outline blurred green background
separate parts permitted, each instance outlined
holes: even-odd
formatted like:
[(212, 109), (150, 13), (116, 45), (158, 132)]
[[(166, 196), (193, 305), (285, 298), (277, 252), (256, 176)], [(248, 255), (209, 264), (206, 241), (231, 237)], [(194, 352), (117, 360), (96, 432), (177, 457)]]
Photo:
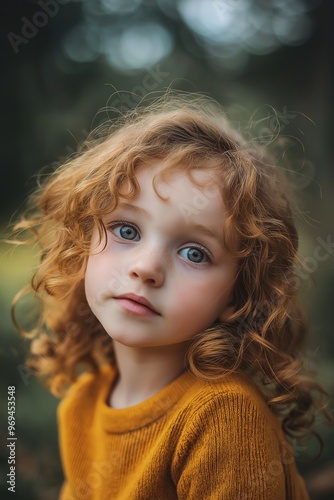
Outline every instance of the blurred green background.
[[(123, 0), (14, 0), (2, 6), (2, 85), (1, 122), (2, 127), (1, 180), (1, 226), (3, 236), (12, 217), (22, 209), (29, 193), (34, 189), (37, 173), (44, 167), (74, 152), (92, 129), (108, 117), (133, 108), (144, 98), (149, 98), (169, 87), (180, 90), (205, 93), (221, 103), (236, 123), (246, 127), (250, 119), (257, 123), (252, 128), (258, 142), (274, 141), (279, 128), (282, 135), (296, 138), (286, 155), (293, 160), (290, 173), (296, 196), (296, 220), (300, 230), (301, 252), (309, 272), (300, 272), (299, 280), (309, 317), (311, 328), (307, 349), (311, 368), (318, 367), (318, 377), (332, 397), (334, 393), (333, 293), (334, 289), (334, 213), (333, 126), (334, 64), (333, 55), (334, 31), (332, 25), (334, 6), (332, 1), (304, 0)], [(2, 402), (6, 401), (7, 385), (16, 385), (16, 499), (56, 500), (63, 479), (57, 442), (56, 411), (58, 401), (39, 384), (24, 367), (24, 359), (30, 344), (16, 333), (10, 320), (10, 303), (14, 295), (30, 279), (38, 249), (16, 248), (1, 242), (0, 290)], [(319, 420), (318, 429), (326, 444), (321, 459), (311, 463), (310, 459), (318, 450), (314, 441), (295, 446), (299, 469), (305, 478), (312, 499), (334, 498), (334, 431)], [(8, 449), (6, 445), (6, 404), (1, 404), (1, 498), (10, 498), (6, 483)], [(310, 285), (310, 276), (315, 277), (315, 286)]]

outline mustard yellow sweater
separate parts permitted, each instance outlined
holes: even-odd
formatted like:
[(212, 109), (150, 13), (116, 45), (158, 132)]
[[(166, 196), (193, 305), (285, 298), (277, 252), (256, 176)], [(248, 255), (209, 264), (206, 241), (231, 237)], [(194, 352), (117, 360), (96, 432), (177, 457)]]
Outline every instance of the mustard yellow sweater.
[(61, 453), (65, 477), (60, 496), (61, 500), (240, 500), (252, 499), (273, 500), (301, 500), (309, 498), (302, 479), (297, 471), (292, 450), (284, 438), (279, 421), (269, 410), (257, 388), (243, 376), (233, 376), (220, 383), (198, 381), (187, 371), (153, 397), (135, 406), (123, 409), (110, 408), (107, 403), (116, 373), (111, 367), (105, 365), (97, 376), (89, 373), (82, 375), (59, 405), (58, 415)]

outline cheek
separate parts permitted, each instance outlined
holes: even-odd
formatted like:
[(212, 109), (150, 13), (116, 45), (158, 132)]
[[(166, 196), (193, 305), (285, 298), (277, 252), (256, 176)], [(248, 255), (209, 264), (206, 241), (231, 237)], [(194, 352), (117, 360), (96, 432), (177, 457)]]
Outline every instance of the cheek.
[(179, 286), (175, 286), (175, 290), (174, 298), (176, 307), (185, 309), (183, 311), (191, 311), (191, 315), (197, 316), (202, 314), (207, 315), (216, 314), (220, 309), (226, 305), (229, 300), (232, 285), (230, 281), (226, 279), (226, 274), (218, 276), (212, 276), (212, 279), (202, 280), (200, 277), (187, 285), (185, 280), (180, 281)]
[(84, 281), (85, 290), (86, 298), (90, 306), (91, 304), (89, 303), (93, 300), (92, 299), (95, 294), (95, 285), (94, 287), (95, 281), (93, 280), (94, 270), (94, 265), (92, 262), (91, 258), (89, 258), (87, 264)]
[(98, 291), (105, 282), (107, 277), (106, 272), (106, 267), (104, 263), (104, 259), (99, 255), (89, 257), (87, 264), (85, 275), (85, 287), (87, 299), (93, 297)]
[(185, 287), (174, 296), (174, 303), (175, 307), (173, 316), (173, 320), (181, 334), (179, 335), (185, 335), (187, 338), (205, 329), (214, 322), (217, 316), (217, 308), (213, 295), (207, 293), (208, 289), (204, 286), (198, 287)]
[(101, 305), (110, 294), (118, 294), (127, 291), (127, 275), (123, 271), (122, 260), (113, 254), (112, 259), (109, 252), (103, 253), (91, 256), (88, 260), (85, 276), (85, 287), (86, 297), (88, 301), (93, 301), (97, 305)]
[(189, 311), (191, 311), (191, 315), (197, 316), (204, 308), (208, 308), (210, 303), (215, 295), (216, 295), (211, 286), (208, 284), (197, 281), (191, 284), (181, 281), (179, 285), (175, 287), (174, 299), (174, 303), (177, 308), (184, 310), (185, 313), (190, 314)]

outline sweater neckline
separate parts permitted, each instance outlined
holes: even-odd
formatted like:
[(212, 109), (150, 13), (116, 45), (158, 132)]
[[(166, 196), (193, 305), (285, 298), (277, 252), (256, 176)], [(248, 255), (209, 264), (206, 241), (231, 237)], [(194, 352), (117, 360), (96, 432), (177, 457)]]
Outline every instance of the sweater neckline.
[(119, 409), (110, 407), (108, 404), (111, 388), (117, 376), (117, 372), (112, 366), (104, 366), (102, 369), (102, 383), (103, 387), (98, 400), (98, 412), (102, 420), (101, 424), (105, 431), (118, 434), (136, 430), (149, 425), (160, 418), (176, 405), (182, 395), (187, 389), (193, 385), (196, 379), (188, 370), (183, 373), (163, 389), (148, 399), (134, 406)]

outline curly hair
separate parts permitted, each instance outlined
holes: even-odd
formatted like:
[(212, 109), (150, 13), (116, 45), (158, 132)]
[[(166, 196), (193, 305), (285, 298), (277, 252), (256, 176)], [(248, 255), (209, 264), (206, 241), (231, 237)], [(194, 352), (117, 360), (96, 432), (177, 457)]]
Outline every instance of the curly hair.
[(234, 292), (234, 311), (224, 323), (215, 323), (204, 331), (198, 332), (190, 342), (186, 357), (186, 366), (197, 377), (216, 380), (234, 372), (246, 373), (256, 381), (268, 404), (281, 419), (284, 431), (289, 437), (301, 437), (311, 433), (319, 437), (314, 429), (315, 415), (318, 410), (330, 419), (325, 402), (327, 394), (316, 381), (305, 373), (301, 352), (307, 336), (307, 328), (296, 285), (296, 267), (298, 263), (298, 238), (288, 194), (288, 188), (281, 170), (262, 148), (256, 148), (232, 129), (220, 107), (208, 98), (173, 96), (128, 114), (117, 121), (105, 125), (96, 138), (87, 140), (79, 152), (61, 165), (42, 182), (30, 200), (30, 211), (15, 225), (18, 241), (29, 229), (34, 235), (27, 242), (39, 242), (42, 257), (31, 281), (31, 287), (41, 304), (41, 313), (33, 337), (28, 365), (37, 375), (42, 377), (52, 392), (58, 396), (76, 379), (80, 368), (98, 371), (101, 363), (115, 364), (112, 341), (89, 308), (84, 291), (84, 279), (93, 228), (97, 226), (101, 241), (106, 231), (101, 219), (116, 208), (120, 198), (133, 199), (140, 193), (135, 171), (139, 165), (150, 165), (153, 161), (164, 160), (160, 175), (167, 175), (171, 170), (183, 168), (190, 176), (193, 169), (207, 169), (217, 177), (228, 215), (224, 223), (225, 245), (238, 260), (238, 274)]

